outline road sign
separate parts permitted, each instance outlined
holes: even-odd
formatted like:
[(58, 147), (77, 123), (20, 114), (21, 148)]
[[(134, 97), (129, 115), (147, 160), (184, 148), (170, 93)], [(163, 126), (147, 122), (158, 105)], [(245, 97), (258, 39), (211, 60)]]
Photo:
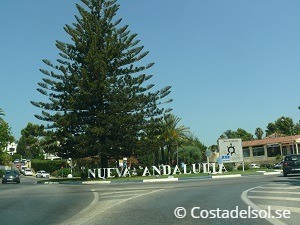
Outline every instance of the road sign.
[(218, 157), (216, 161), (218, 164), (222, 164), (223, 162), (223, 161), (222, 157)]
[(219, 145), (220, 155), (224, 163), (242, 162), (243, 160), (243, 156), (242, 143), (241, 139), (220, 139), (219, 141)]
[(212, 153), (213, 152), (209, 149), (207, 149), (205, 153), (206, 157), (211, 157)]

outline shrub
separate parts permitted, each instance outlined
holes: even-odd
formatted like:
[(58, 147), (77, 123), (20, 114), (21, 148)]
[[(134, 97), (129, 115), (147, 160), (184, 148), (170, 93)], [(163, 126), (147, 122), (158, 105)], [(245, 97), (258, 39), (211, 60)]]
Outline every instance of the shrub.
[[(249, 170), (250, 169), (250, 165), (248, 164), (244, 164), (244, 171), (245, 170)], [(241, 164), (240, 164), (237, 169), (239, 170), (243, 170), (243, 165)]]
[(81, 169), (79, 172), (79, 170), (74, 168), (72, 172), (73, 173), (73, 177), (81, 177)]
[(21, 160), (22, 159), (22, 155), (18, 153), (13, 155), (12, 156), (13, 162), (16, 158), (17, 159)]
[(12, 160), (12, 158), (9, 154), (5, 153), (0, 153), (0, 166), (1, 164), (4, 165), (9, 165)]
[(2, 177), (5, 173), (5, 170), (0, 170), (0, 175), (1, 179)]
[(66, 161), (62, 160), (46, 160), (35, 159), (31, 160), (31, 167), (36, 171), (40, 170), (44, 170), (48, 172), (52, 173), (57, 170), (60, 170), (62, 166), (63, 167), (66, 167)]
[(137, 175), (138, 176), (142, 176), (144, 171), (143, 169), (138, 169), (140, 168), (136, 169)]
[(282, 161), (283, 159), (283, 157), (282, 156), (278, 154), (275, 158), (276, 161)]
[(234, 169), (234, 165), (231, 163), (225, 163), (224, 166), (225, 167), (227, 171), (233, 171)]
[(81, 169), (80, 176), (82, 179), (87, 179), (88, 177), (88, 169), (83, 169), (82, 171)]
[(69, 168), (62, 168), (64, 169), (57, 170), (51, 173), (52, 176), (59, 177), (63, 177), (63, 178), (68, 176), (68, 174), (71, 174), (71, 169)]

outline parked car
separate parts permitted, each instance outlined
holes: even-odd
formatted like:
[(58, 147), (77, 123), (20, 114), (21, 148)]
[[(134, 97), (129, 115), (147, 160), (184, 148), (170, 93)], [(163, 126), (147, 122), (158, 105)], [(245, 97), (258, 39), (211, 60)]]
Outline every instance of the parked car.
[(33, 174), (31, 169), (30, 168), (26, 168), (24, 171), (24, 175), (27, 176), (32, 176)]
[(289, 155), (285, 156), (283, 163), (283, 174), (285, 178), (288, 174), (295, 173), (300, 173), (300, 154), (291, 154), (293, 155)]
[(3, 184), (9, 182), (13, 182), (20, 183), (20, 173), (19, 175), (18, 171), (12, 170), (7, 170), (3, 176), (2, 178), (2, 182)]
[(47, 172), (43, 170), (39, 171), (37, 171), (36, 176), (38, 178), (49, 178), (50, 176), (51, 175)]
[(250, 164), (250, 168), (259, 168), (261, 167), (257, 164)]
[(20, 171), (23, 175), (24, 174), (26, 169), (27, 169), (27, 166), (21, 166)]

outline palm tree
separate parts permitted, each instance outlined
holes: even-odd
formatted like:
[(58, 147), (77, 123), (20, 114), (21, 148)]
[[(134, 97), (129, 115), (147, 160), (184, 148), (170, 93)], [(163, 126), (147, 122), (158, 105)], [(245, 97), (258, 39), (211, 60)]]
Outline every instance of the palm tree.
[(262, 139), (263, 133), (264, 133), (262, 129), (262, 128), (259, 127), (255, 129), (255, 134), (257, 138), (258, 139)]
[(0, 122), (3, 122), (4, 121), (2, 117), (2, 116), (6, 116), (5, 115), (4, 111), (0, 108)]
[(174, 115), (170, 114), (166, 116), (165, 116), (163, 121), (162, 124), (162, 129), (163, 129), (162, 133), (161, 138), (164, 144), (164, 147), (161, 152), (163, 162), (165, 161), (164, 154), (164, 148), (167, 150), (167, 156), (168, 162), (170, 165), (171, 161), (171, 151), (176, 145), (176, 150), (178, 150), (178, 147), (182, 146), (183, 143), (189, 140), (189, 128), (184, 126), (183, 125), (179, 126), (179, 122), (182, 120)]
[(0, 116), (4, 116), (5, 115), (4, 111), (0, 108)]

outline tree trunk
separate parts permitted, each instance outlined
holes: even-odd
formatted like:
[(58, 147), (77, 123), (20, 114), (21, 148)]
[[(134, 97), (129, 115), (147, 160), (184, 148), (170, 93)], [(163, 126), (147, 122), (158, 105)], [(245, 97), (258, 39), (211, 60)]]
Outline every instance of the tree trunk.
[(157, 166), (159, 165), (159, 149), (156, 149), (154, 153), (155, 155), (155, 163), (154, 161), (156, 167)]
[(100, 154), (100, 168), (108, 168), (108, 159), (107, 155), (103, 154)]

